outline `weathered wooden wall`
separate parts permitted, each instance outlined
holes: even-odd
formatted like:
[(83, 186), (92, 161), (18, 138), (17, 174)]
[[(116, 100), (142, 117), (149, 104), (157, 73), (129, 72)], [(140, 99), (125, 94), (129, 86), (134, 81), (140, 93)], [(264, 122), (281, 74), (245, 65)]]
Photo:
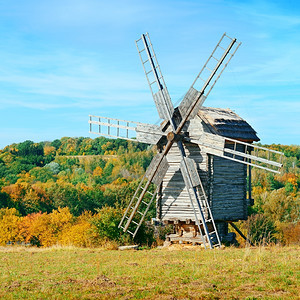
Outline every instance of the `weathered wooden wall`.
[(209, 161), (209, 180), (211, 188), (209, 194), (211, 209), (215, 220), (229, 220), (233, 221), (247, 218), (246, 186), (247, 167), (246, 165), (215, 156), (210, 156)]

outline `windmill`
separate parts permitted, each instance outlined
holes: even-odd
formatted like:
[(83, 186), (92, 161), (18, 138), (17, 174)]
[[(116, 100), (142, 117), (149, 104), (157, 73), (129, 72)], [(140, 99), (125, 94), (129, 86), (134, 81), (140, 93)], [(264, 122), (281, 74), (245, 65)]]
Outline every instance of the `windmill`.
[[(229, 110), (205, 108), (202, 105), (240, 45), (235, 38), (230, 37), (224, 33), (178, 107), (174, 108), (169, 94), (148, 33), (142, 35), (136, 42), (137, 48), (150, 89), (159, 115), (162, 120), (161, 126), (91, 115), (89, 116), (90, 132), (116, 138), (121, 138), (156, 145), (158, 152), (154, 157), (132, 198), (119, 225), (123, 230), (135, 237), (153, 201), (157, 200), (157, 210), (158, 218), (165, 223), (171, 223), (176, 225), (176, 234), (169, 237), (172, 241), (186, 240), (201, 243), (206, 248), (220, 247), (221, 243), (219, 232), (224, 227), (225, 221), (229, 221), (247, 218), (246, 213), (247, 205), (245, 197), (246, 189), (247, 165), (250, 173), (252, 165), (276, 173), (280, 173), (282, 153), (251, 144), (251, 142), (259, 140), (251, 126), (238, 116)], [(233, 137), (225, 132), (233, 123), (253, 137), (247, 138), (241, 136)], [(232, 202), (233, 197), (228, 196), (228, 201), (222, 196), (231, 191), (234, 195), (236, 187), (242, 189), (242, 194)]]

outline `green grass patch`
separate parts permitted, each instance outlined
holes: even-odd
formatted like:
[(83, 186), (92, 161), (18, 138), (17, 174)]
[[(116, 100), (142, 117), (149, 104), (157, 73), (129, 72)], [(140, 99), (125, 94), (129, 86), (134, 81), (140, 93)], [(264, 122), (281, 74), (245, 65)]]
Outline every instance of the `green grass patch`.
[(96, 249), (72, 248), (61, 248), (57, 247), (41, 249), (36, 248), (2, 247), (0, 251), (0, 298), (7, 299), (100, 299), (224, 299), (297, 299), (300, 293), (300, 271), (299, 247), (269, 247), (238, 249), (234, 248), (227, 248), (223, 250), (206, 251), (196, 247), (171, 247), (167, 249), (157, 249), (134, 251), (112, 251)]

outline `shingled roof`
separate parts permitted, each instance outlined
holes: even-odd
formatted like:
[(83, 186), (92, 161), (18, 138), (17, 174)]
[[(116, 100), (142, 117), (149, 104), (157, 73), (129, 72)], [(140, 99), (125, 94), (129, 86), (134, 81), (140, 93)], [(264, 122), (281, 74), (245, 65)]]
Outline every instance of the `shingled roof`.
[(207, 107), (203, 107), (199, 110), (198, 115), (205, 124), (208, 129), (213, 133), (218, 134), (222, 136), (239, 140), (247, 142), (258, 141), (260, 140), (256, 134), (256, 131), (243, 119), (235, 113), (229, 109), (213, 108)]

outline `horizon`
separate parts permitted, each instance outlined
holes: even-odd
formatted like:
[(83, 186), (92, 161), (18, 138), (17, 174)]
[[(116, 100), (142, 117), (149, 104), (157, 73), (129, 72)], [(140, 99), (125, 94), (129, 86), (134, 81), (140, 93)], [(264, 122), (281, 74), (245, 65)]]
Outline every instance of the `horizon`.
[(2, 38), (0, 53), (2, 60), (0, 71), (0, 104), (1, 114), (0, 150), (8, 145), (29, 140), (36, 142), (49, 141), (66, 137), (98, 137), (89, 133), (88, 118), (90, 114), (153, 124), (159, 119), (134, 42), (144, 33), (148, 31), (173, 103), (184, 95), (224, 32), (242, 42), (242, 44), (205, 102), (203, 106), (229, 108), (248, 122), (257, 132), (262, 144), (299, 145), (300, 85), (300, 4), (296, 1), (248, 1), (244, 2), (217, 0), (204, 3), (194, 0), (186, 2), (169, 0), (162, 3), (156, 0), (148, 3), (135, 0), (129, 3), (117, 0), (113, 3), (91, 0), (85, 0), (40, 2), (36, 0), (18, 1), (11, 3), (0, 2), (0, 30)]
[[(55, 140), (58, 140), (56, 139), (52, 139), (54, 140), (49, 140), (37, 141), (37, 142), (30, 140), (26, 140), (15, 143), (12, 143), (0, 148), (0, 151), (7, 147), (11, 145), (16, 144), (22, 143), (28, 141), (34, 142), (35, 144), (42, 143), (51, 143)], [(294, 146), (299, 147), (300, 145), (298, 144), (276, 144), (278, 143), (267, 144), (263, 143), (260, 141), (256, 142), (253, 142), (254, 145), (271, 146), (271, 145), (290, 146)], [(57, 139), (60, 140), (63, 138), (74, 138), (72, 139), (86, 138), (90, 139), (92, 137), (88, 136), (72, 136), (74, 137), (68, 136), (64, 136)], [(94, 134), (95, 138), (102, 137), (108, 139), (115, 139), (115, 138), (99, 135), (95, 135)], [(140, 142), (136, 141), (136, 142), (141, 143), (143, 142)], [(153, 146), (155, 145), (150, 145)], [(122, 139), (121, 137), (120, 139)]]

